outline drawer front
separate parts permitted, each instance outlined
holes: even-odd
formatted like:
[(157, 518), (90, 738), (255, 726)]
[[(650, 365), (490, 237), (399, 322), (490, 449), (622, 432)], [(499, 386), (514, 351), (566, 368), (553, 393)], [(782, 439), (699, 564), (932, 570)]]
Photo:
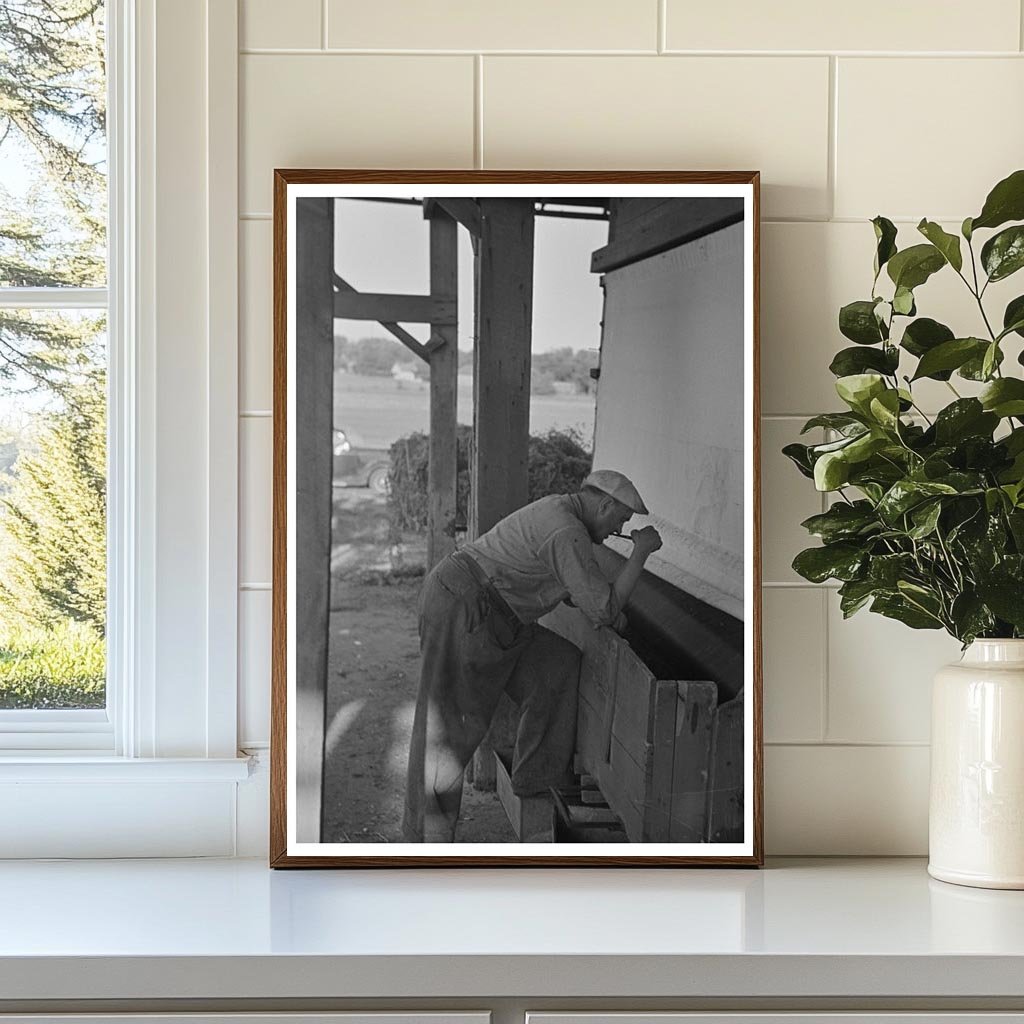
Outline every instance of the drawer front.
[(942, 1011), (893, 1013), (889, 1012), (776, 1012), (720, 1013), (698, 1012), (596, 1013), (554, 1012), (529, 1012), (526, 1016), (526, 1024), (1024, 1024), (1024, 1012), (988, 1012)]
[(328, 1013), (212, 1013), (118, 1014), (114, 1013), (90, 1014), (0, 1015), (0, 1024), (490, 1024), (490, 1012), (439, 1011), (421, 1012), (379, 1012), (359, 1011)]

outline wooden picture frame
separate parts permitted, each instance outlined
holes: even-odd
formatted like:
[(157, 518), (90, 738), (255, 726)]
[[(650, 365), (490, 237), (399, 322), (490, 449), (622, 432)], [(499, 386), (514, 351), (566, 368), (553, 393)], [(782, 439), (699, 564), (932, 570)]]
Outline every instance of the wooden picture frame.
[[(274, 171), (273, 589), (270, 865), (274, 867), (527, 866), (759, 866), (763, 863), (759, 347), (759, 174), (755, 172), (591, 172), (287, 169)], [(602, 466), (631, 474), (640, 492), (651, 492), (652, 520), (676, 544), (634, 590), (628, 610), (651, 639), (633, 646), (608, 627), (598, 629), (576, 608), (560, 605), (542, 621), (582, 650), (575, 784), (522, 799), (512, 792), (496, 723), (472, 762), (481, 786), (494, 782), (516, 836), (533, 841), (551, 824), (555, 842), (465, 842), (361, 842), (357, 821), (346, 841), (324, 839), (324, 733), (337, 738), (337, 720), (327, 721), (332, 539), (336, 317), (375, 321), (429, 364), (430, 415), (427, 566), (441, 562), (456, 544), (457, 237), (472, 238), (475, 274), (474, 414), (469, 535), (474, 537), (526, 502), (534, 216), (549, 211), (583, 217), (596, 212), (610, 222), (610, 240), (590, 255), (604, 290), (594, 461), (638, 448), (630, 429), (654, 438), (637, 465)], [(418, 201), (430, 233), (429, 294), (366, 293), (336, 272), (334, 212), (339, 200)], [(686, 289), (686, 338), (714, 334), (715, 347), (674, 347), (676, 321), (662, 332), (662, 300)], [(594, 544), (594, 557), (612, 580), (628, 556), (628, 539)], [(710, 420), (731, 424), (720, 448), (700, 438)], [(666, 367), (705, 367), (710, 383), (696, 384), (697, 370), (673, 384)], [(708, 473), (691, 481), (680, 467), (702, 460)], [(402, 326), (413, 321), (431, 325), (426, 342)], [(650, 382), (649, 399), (630, 390), (638, 379)], [(679, 409), (693, 406), (688, 426)]]

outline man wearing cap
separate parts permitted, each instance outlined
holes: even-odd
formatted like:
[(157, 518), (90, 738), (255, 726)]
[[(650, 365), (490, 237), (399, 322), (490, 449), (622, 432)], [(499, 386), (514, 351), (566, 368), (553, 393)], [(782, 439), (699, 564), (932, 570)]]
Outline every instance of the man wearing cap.
[(510, 777), (514, 793), (523, 796), (541, 793), (565, 780), (574, 750), (580, 653), (572, 643), (538, 624), (536, 620), (564, 601), (576, 606), (596, 626), (622, 626), (622, 611), (651, 553), (661, 547), (661, 538), (652, 525), (631, 533), (634, 549), (614, 580), (608, 580), (596, 562), (592, 546), (619, 532), (632, 515), (649, 513), (632, 482), (615, 470), (595, 470), (584, 480), (579, 493), (546, 496), (510, 514), (482, 536), (441, 561), (427, 576), (419, 600), (421, 675), (411, 741), (403, 834), (409, 842), (454, 842), (465, 768), (486, 733), (502, 693), (507, 692), (521, 710)]

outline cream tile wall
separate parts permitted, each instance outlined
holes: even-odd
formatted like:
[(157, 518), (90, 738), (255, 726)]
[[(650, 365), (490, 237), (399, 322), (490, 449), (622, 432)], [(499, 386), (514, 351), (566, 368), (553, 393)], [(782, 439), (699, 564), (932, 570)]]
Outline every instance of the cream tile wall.
[[(554, 5), (534, 0), (451, 0), (430, 6), (414, 0), (240, 0), (241, 353), (240, 728), (243, 746), (264, 747), (269, 732), (270, 240), (271, 172), (275, 166), (323, 166), (761, 169), (764, 205), (762, 276), (766, 834), (769, 853), (925, 853), (927, 844), (928, 684), (935, 667), (958, 654), (954, 641), (865, 614), (843, 622), (833, 589), (807, 586), (789, 567), (805, 538), (798, 522), (822, 508), (821, 500), (778, 453), (808, 414), (835, 406), (827, 364), (841, 343), (834, 324), (839, 305), (869, 294), (873, 235), (865, 219), (883, 212), (911, 236), (921, 215), (953, 225), (976, 211), (989, 185), (1024, 162), (1024, 57), (1021, 53), (1021, 0), (985, 0), (972, 4), (865, 0), (854, 8), (802, 0), (757, 5), (743, 0), (570, 0)], [(919, 291), (920, 312), (974, 331), (977, 316), (955, 278), (940, 274)], [(923, 398), (930, 411), (945, 403), (947, 392), (938, 386)]]

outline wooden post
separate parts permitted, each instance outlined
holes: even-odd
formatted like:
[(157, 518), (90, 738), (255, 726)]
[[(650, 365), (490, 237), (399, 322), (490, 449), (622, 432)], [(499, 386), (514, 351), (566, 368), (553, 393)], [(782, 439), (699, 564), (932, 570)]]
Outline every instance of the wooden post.
[(296, 538), (296, 803), (297, 841), (320, 842), (321, 827), (328, 642), (332, 494), (333, 360), (333, 199), (300, 197), (296, 202), (295, 436)]
[(479, 250), (478, 333), (474, 350), (475, 439), (472, 480), (475, 501), (471, 537), (481, 534), (528, 501), (527, 457), (528, 453), (534, 244), (534, 216), (532, 199), (481, 199), (481, 236)]
[(458, 265), (457, 258), (457, 224), (449, 215), (435, 206), (430, 218), (430, 281), (431, 297), (435, 302), (450, 301), (452, 312), (447, 319), (432, 324), (429, 361), (430, 371), (430, 407), (427, 566), (428, 570), (455, 549), (455, 532), (457, 481), (457, 382), (458, 360), (457, 322)]
[[(474, 441), (472, 458), (470, 538), (475, 538), (528, 501), (528, 458), (534, 251), (534, 211), (532, 199), (488, 199), (480, 199), (480, 237), (475, 260), (477, 277), (476, 334), (474, 349)], [(494, 791), (496, 784), (494, 751), (507, 756), (514, 741), (518, 717), (510, 700), (503, 696), (489, 732), (474, 757), (472, 776), (475, 788)]]

